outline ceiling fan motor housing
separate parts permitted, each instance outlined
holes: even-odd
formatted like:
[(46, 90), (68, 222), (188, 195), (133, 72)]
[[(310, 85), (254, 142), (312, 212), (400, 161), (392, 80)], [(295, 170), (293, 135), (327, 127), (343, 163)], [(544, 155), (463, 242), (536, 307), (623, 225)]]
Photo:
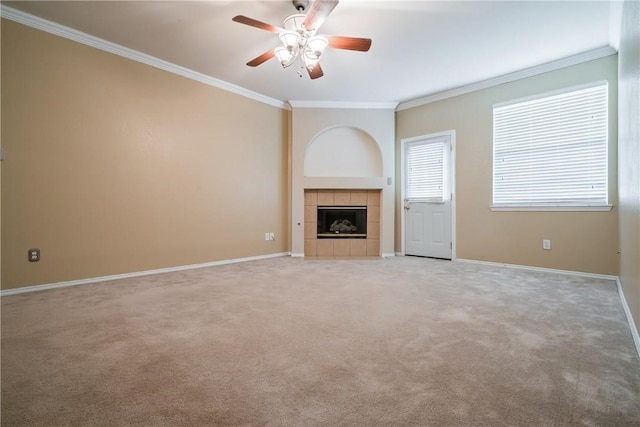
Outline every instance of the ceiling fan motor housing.
[(307, 10), (306, 9), (308, 5), (308, 0), (292, 0), (292, 2), (294, 6), (296, 9), (297, 10), (301, 12), (305, 10)]

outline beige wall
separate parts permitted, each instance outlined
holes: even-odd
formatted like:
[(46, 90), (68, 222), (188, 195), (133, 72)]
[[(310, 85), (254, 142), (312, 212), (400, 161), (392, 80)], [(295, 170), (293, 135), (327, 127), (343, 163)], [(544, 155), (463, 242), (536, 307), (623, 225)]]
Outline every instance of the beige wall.
[[(288, 217), (292, 209), (288, 195), (288, 134), (292, 125), (288, 112), (13, 23), (2, 20), (2, 142), (8, 156), (2, 167), (2, 288), (8, 288), (287, 251), (289, 239)], [(491, 106), (497, 102), (600, 79), (609, 79), (611, 90), (611, 116), (616, 116), (616, 56), (402, 111), (397, 113), (396, 158), (399, 162), (399, 142), (403, 138), (454, 129), (457, 133), (457, 257), (608, 274), (618, 273), (617, 206), (610, 212), (491, 212)], [(640, 303), (638, 280), (637, 197), (621, 204), (620, 225), (623, 249), (621, 268), (626, 294), (637, 322)], [(620, 49), (627, 52), (627, 73), (637, 73), (637, 60), (628, 53), (637, 48), (637, 28), (632, 44)], [(399, 251), (401, 203), (396, 199), (395, 250)], [(611, 162), (611, 202), (617, 205), (616, 164)], [(26, 250), (32, 247), (42, 249), (42, 261), (28, 264)], [(627, 161), (620, 177), (631, 176), (627, 190), (638, 182)], [(637, 124), (626, 148), (637, 155)], [(549, 252), (541, 250), (541, 239), (552, 239), (553, 249)], [(264, 242), (265, 231), (275, 231), (277, 242)], [(627, 1), (625, 14), (637, 12), (637, 3)], [(633, 112), (620, 120), (633, 130)], [(617, 129), (612, 121), (611, 140), (615, 142)], [(611, 143), (611, 159), (616, 159), (615, 143)], [(400, 164), (396, 163), (396, 184), (399, 180)]]
[(637, 329), (640, 330), (640, 24), (640, 4), (636, 1), (624, 1), (619, 52), (619, 183), (619, 229), (621, 253), (620, 266), (620, 279), (625, 297)]
[[(401, 111), (397, 112), (396, 155), (396, 182), (400, 181), (400, 153), (401, 139), (450, 130), (456, 130), (456, 193), (457, 211), (456, 230), (457, 258), (585, 272), (616, 275), (618, 271), (617, 202), (616, 178), (617, 57), (612, 56), (586, 63)], [(492, 104), (602, 79), (608, 80), (610, 89), (610, 202), (615, 205), (612, 212), (491, 212), (492, 199)], [(396, 205), (396, 249), (401, 251), (400, 218), (402, 205), (398, 199)], [(542, 250), (542, 239), (552, 240), (552, 251)]]
[[(290, 112), (249, 99), (5, 20), (2, 24), (2, 142), (7, 156), (2, 166), (2, 285), (3, 289), (288, 251), (288, 132)], [(27, 249), (41, 248), (42, 260), (36, 263), (27, 262)], [(276, 232), (276, 242), (264, 241), (264, 232)]]
[[(1, 191), (2, 186), (1, 182), (2, 170), (2, 161), (0, 161), (0, 242), (2, 241), (1, 212), (2, 212)], [(2, 267), (1, 262), (2, 258), (1, 249), (2, 245), (0, 243), (0, 289), (2, 289)], [(3, 147), (2, 142), (2, 122), (0, 118), (0, 148)], [(2, 60), (0, 54), (0, 83), (1, 81), (1, 71), (2, 67), (1, 66)], [(0, 103), (0, 116), (1, 118), (2, 112), (1, 102)], [(0, 84), (0, 94), (2, 93), (1, 82)], [(0, 47), (1, 45), (1, 32), (0, 30)], [(1, 47), (0, 50), (1, 52)]]

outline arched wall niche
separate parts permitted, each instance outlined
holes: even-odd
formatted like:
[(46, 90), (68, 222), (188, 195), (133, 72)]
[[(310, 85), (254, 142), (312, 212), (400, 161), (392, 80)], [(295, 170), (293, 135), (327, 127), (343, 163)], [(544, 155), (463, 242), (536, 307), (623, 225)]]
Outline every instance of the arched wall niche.
[(336, 126), (324, 130), (319, 133), (310, 141), (305, 150), (304, 163), (304, 176), (311, 177), (379, 177), (383, 175), (383, 162), (382, 155), (379, 145), (369, 134), (358, 128), (349, 126)]

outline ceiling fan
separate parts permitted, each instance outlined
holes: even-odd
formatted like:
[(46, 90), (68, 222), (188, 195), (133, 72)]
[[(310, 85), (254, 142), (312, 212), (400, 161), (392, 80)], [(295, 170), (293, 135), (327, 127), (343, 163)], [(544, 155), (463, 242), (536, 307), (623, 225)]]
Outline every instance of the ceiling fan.
[(233, 21), (278, 34), (281, 44), (277, 47), (268, 51), (248, 62), (248, 66), (256, 67), (275, 56), (284, 68), (290, 66), (299, 58), (306, 69), (311, 79), (316, 79), (325, 75), (319, 63), (320, 57), (326, 48), (332, 48), (367, 52), (371, 45), (371, 39), (329, 35), (317, 35), (316, 32), (337, 5), (339, 0), (314, 0), (307, 13), (303, 13), (307, 7), (309, 0), (291, 0), (298, 13), (288, 16), (283, 23), (283, 27), (274, 26), (242, 15), (238, 15), (232, 18)]

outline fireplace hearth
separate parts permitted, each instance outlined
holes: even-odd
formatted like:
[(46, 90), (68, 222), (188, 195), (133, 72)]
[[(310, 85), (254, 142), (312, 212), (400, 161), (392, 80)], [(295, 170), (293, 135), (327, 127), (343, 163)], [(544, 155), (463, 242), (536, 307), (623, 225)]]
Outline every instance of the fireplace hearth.
[(336, 238), (366, 239), (367, 235), (367, 206), (317, 206), (317, 239)]

